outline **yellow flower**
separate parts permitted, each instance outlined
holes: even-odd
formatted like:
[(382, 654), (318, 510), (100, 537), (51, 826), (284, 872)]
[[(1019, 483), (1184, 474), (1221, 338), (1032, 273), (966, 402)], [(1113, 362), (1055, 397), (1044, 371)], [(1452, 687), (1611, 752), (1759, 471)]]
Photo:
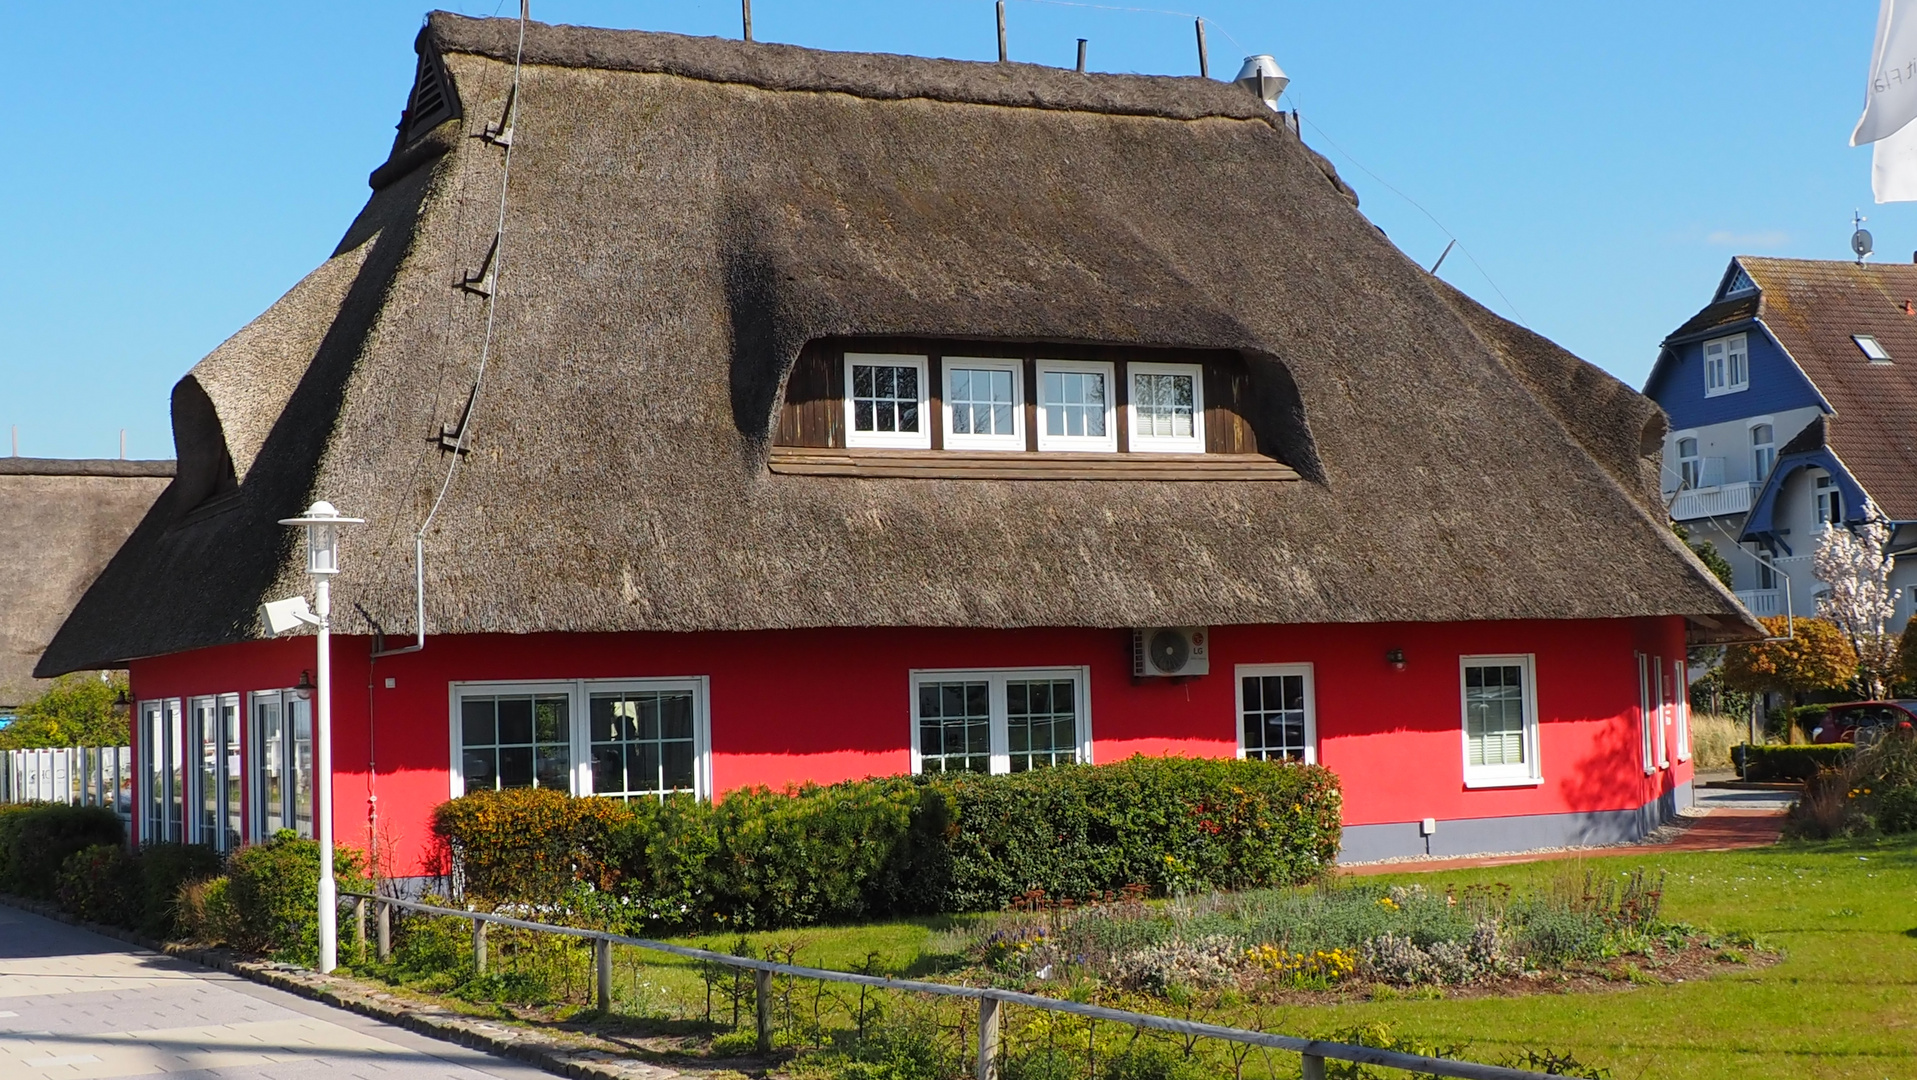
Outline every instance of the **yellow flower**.
[(1390, 911), (1396, 911), (1401, 909), (1401, 906), (1389, 896), (1379, 897), (1377, 902), (1380, 907)]

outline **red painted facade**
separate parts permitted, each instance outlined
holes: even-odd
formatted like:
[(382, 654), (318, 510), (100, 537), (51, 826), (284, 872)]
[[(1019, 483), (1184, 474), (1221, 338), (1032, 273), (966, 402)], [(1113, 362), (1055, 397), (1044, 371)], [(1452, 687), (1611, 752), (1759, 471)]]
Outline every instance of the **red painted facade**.
[[(375, 794), (391, 874), (418, 873), (430, 809), (451, 794), (451, 682), (706, 676), (709, 687), (712, 780), (715, 790), (905, 772), (910, 766), (912, 669), (1086, 667), (1094, 761), (1111, 762), (1136, 753), (1229, 756), (1238, 748), (1234, 666), (1244, 664), (1312, 664), (1320, 761), (1343, 779), (1347, 825), (1638, 809), (1690, 781), (1691, 768), (1669, 747), (1670, 766), (1645, 773), (1640, 739), (1638, 654), (1662, 658), (1666, 671), (1684, 656), (1684, 621), (1669, 619), (1216, 627), (1211, 636), (1211, 674), (1182, 681), (1132, 678), (1129, 631), (1089, 629), (847, 629), (681, 634), (564, 634), (432, 637), (423, 652), (369, 662), (370, 638), (334, 637), (335, 826), (341, 843), (365, 845)], [(1464, 785), (1460, 656), (1525, 653), (1534, 656), (1542, 783), (1473, 790)], [(291, 688), (315, 665), (312, 637), (243, 643), (132, 662), (133, 696), (143, 700)], [(1403, 671), (1386, 663), (1393, 648), (1404, 653)], [(1676, 739), (1668, 722), (1653, 727), (1663, 739)]]

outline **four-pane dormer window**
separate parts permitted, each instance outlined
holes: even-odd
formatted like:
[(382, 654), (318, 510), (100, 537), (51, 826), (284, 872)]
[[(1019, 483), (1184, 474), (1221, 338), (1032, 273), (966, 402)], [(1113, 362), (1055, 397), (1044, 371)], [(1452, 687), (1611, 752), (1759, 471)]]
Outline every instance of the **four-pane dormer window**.
[(927, 398), (927, 360), (923, 356), (847, 353), (845, 360), (846, 382), (845, 392), (847, 445), (859, 447), (930, 448), (930, 426), (925, 415)]
[(1150, 451), (1202, 453), (1204, 448), (1202, 384), (1201, 369), (1194, 365), (1135, 363), (1129, 366), (1132, 383), (1131, 406), (1131, 441), (1135, 449)]
[(1749, 357), (1746, 334), (1739, 334), (1705, 342), (1703, 348), (1706, 397), (1743, 391), (1749, 388)]

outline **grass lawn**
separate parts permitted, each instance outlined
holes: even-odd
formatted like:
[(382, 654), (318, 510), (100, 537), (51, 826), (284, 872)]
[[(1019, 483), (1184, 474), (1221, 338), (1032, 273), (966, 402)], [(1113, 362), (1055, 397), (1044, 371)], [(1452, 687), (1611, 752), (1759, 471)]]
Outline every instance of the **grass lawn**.
[[(1610, 1066), (1618, 1080), (1646, 1077), (1727, 1080), (1917, 1077), (1917, 836), (1897, 840), (1795, 844), (1727, 853), (1678, 853), (1396, 876), (1387, 882), (1422, 882), (1429, 888), (1487, 882), (1542, 886), (1568, 873), (1581, 878), (1586, 868), (1615, 875), (1639, 867), (1668, 872), (1663, 916), (1723, 931), (1747, 930), (1784, 955), (1781, 963), (1758, 969), (1731, 969), (1709, 980), (1665, 986), (1622, 985), (1610, 992), (1428, 1001), (1401, 1000), (1290, 1008), (1265, 1026), (1292, 1033), (1317, 1033), (1382, 1019), (1400, 1032), (1442, 1041), (1471, 1041), (1470, 1058), (1490, 1061), (1521, 1047), (1572, 1051), (1581, 1061)], [(843, 969), (854, 967), (876, 950), (884, 970), (917, 974), (939, 963), (928, 951), (945, 920), (751, 934), (755, 947), (801, 941), (799, 963)], [(707, 935), (683, 940), (702, 945), (735, 941)]]

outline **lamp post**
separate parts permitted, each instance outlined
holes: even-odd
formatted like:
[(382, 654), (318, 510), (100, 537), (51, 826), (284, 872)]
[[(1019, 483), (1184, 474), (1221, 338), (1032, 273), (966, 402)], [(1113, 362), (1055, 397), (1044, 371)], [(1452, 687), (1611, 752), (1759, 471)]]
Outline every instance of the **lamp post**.
[(302, 517), (281, 519), (279, 524), (305, 526), (308, 574), (315, 580), (316, 595), (312, 621), (318, 629), (317, 656), (318, 672), (314, 792), (317, 841), (320, 848), (320, 875), (318, 887), (319, 971), (329, 974), (337, 965), (337, 894), (333, 863), (333, 850), (330, 653), (330, 579), (338, 570), (339, 526), (363, 523), (363, 519), (342, 517), (330, 503), (317, 500)]

